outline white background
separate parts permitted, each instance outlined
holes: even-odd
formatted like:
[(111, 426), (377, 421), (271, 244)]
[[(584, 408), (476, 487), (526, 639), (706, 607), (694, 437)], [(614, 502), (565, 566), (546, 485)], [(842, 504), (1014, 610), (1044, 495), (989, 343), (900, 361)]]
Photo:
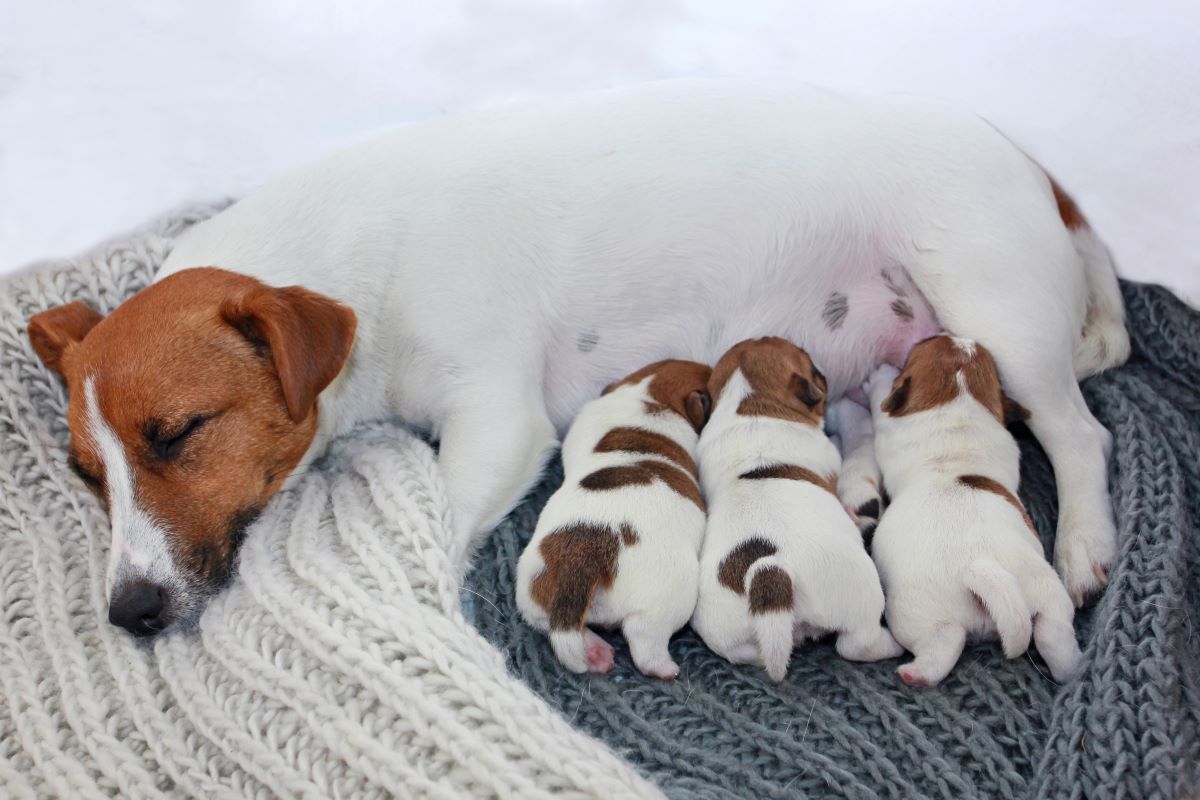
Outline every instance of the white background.
[(963, 2), (788, 2), (525, 0), (521, 2), (339, 2), (308, 6), (298, 2), (85, 2), (81, 0), (0, 0), (0, 275), (40, 258), (70, 255), (185, 202), (243, 193), (282, 169), (392, 124), (443, 114), (461, 108), (680, 75), (786, 75), (846, 89), (908, 92), (946, 98), (975, 109), (997, 124), (1060, 180), (1111, 246), (1124, 276), (1166, 283), (1200, 304), (1200, 2), (1135, 2), (1131, 0)]

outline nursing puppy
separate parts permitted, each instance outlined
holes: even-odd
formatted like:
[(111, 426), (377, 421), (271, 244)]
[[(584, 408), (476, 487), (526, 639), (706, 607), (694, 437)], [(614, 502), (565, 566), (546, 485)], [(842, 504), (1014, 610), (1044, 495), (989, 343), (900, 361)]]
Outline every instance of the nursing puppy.
[(667, 649), (670, 636), (688, 621), (696, 602), (699, 546), (704, 532), (705, 506), (699, 490), (695, 456), (698, 434), (708, 418), (710, 403), (706, 386), (711, 369), (695, 362), (665, 361), (650, 365), (606, 389), (602, 397), (585, 405), (572, 425), (563, 445), (564, 484), (548, 501), (518, 565), (517, 602), (522, 615), (534, 627), (548, 631), (558, 661), (574, 672), (607, 672), (613, 665), (612, 647), (585, 626), (621, 627), (636, 667), (646, 675), (669, 680), (679, 673)]
[(827, 382), (806, 353), (782, 338), (765, 338), (742, 342), (725, 354), (715, 368), (709, 386), (715, 408), (699, 442), (702, 479), (710, 511), (700, 563), (700, 590), (692, 625), (710, 648), (734, 663), (760, 663), (775, 682), (784, 678), (794, 641), (837, 631), (837, 653), (850, 660), (871, 661), (899, 656), (903, 651), (880, 623), (885, 601), (875, 566), (865, 551), (858, 530), (835, 494), (840, 456), (822, 428)]
[(1056, 681), (1074, 678), (1082, 658), (1073, 631), (1073, 604), (1057, 574), (1046, 561), (1036, 530), (1017, 496), (1020, 452), (1004, 421), (1022, 410), (1004, 397), (994, 361), (986, 348), (969, 340), (938, 336), (915, 346), (900, 374), (893, 367), (881, 367), (868, 383), (875, 425), (875, 448), (890, 502), (874, 534), (873, 553), (887, 596), (887, 622), (896, 639), (917, 657), (897, 670), (903, 682), (916, 686), (933, 686), (943, 679), (957, 662), (967, 638), (999, 638), (1008, 659), (1027, 651), (1031, 634)]

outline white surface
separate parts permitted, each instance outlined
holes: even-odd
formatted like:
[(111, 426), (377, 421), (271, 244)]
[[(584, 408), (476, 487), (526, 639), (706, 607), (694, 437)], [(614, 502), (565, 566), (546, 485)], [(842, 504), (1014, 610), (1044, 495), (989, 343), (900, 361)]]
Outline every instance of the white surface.
[(681, 75), (726, 74), (798, 77), (842, 89), (910, 92), (953, 100), (983, 113), (1041, 162), (1072, 193), (1110, 246), (1124, 276), (1166, 283), (1200, 304), (1200, 5), (1193, 2), (1130, 3), (1126, 0), (988, 5), (960, 2), (729, 2), (686, 0), (674, 3), (533, 1), (329, 4), (300, 11), (285, 2), (123, 3), (0, 0), (0, 275), (41, 257), (71, 255), (183, 202), (243, 193), (279, 171), (393, 123), (429, 117), (464, 107)]

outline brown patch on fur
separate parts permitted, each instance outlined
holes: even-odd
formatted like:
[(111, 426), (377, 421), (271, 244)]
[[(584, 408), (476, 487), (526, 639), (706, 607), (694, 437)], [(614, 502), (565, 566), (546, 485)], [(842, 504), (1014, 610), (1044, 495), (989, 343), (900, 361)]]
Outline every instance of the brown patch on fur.
[(961, 475), (957, 478), (959, 483), (969, 488), (992, 493), (1000, 497), (1018, 510), (1030, 531), (1035, 537), (1040, 539), (1032, 520), (1026, 509), (1017, 497), (1000, 483), (985, 476), (970, 474), (972, 475)]
[(891, 301), (890, 308), (895, 315), (906, 322), (914, 320), (914, 313), (912, 308), (906, 300), (899, 299)]
[(784, 339), (774, 336), (740, 342), (724, 354), (714, 369), (708, 386), (715, 405), (729, 380), (740, 369), (752, 391), (740, 401), (737, 413), (746, 416), (764, 416), (819, 426), (823, 417), (827, 387), (825, 379), (806, 352)]
[(741, 542), (723, 559), (718, 569), (718, 577), (719, 583), (740, 595), (745, 592), (745, 576), (751, 565), (761, 558), (773, 555), (777, 552), (776, 546), (765, 539), (754, 537)]
[(621, 538), (624, 545), (631, 546), (638, 544), (640, 542), (640, 538), (637, 532), (627, 523), (623, 523), (620, 529)]
[(694, 460), (683, 447), (667, 436), (641, 428), (629, 427), (620, 427), (609, 430), (593, 449), (595, 453), (625, 452), (643, 455), (657, 455), (677, 464), (694, 478), (698, 479), (698, 470)]
[(606, 467), (593, 471), (580, 480), (579, 484), (581, 488), (591, 491), (606, 491), (618, 489), (628, 486), (644, 486), (652, 484), (657, 478), (678, 494), (692, 502), (702, 511), (706, 511), (706, 505), (695, 480), (679, 469), (669, 464), (654, 459), (646, 459), (633, 464)]
[(647, 390), (653, 400), (646, 403), (647, 413), (660, 413), (673, 411), (689, 421), (697, 433), (701, 431), (711, 411), (711, 401), (707, 387), (712, 368), (697, 362), (678, 360), (663, 360), (649, 365), (606, 387), (601, 394), (606, 394), (622, 386), (639, 383), (649, 376), (653, 376)]
[(939, 407), (955, 400), (960, 395), (959, 373), (961, 373), (968, 392), (979, 402), (1002, 424), (1006, 423), (1004, 395), (995, 363), (987, 349), (976, 342), (974, 346), (974, 353), (970, 355), (957, 345), (950, 336), (940, 335), (920, 342), (912, 349), (902, 371), (893, 384), (891, 393), (881, 406), (882, 410), (892, 416), (902, 416)]
[(836, 475), (822, 476), (807, 468), (792, 464), (770, 464), (749, 471), (739, 475), (740, 479), (752, 480), (771, 479), (783, 479), (809, 482), (836, 496), (836, 490), (837, 480)]
[(1057, 183), (1054, 179), (1047, 174), (1059, 215), (1065, 225), (1069, 230), (1073, 230), (1088, 227), (1087, 221), (1073, 200)]
[[(598, 588), (611, 588), (616, 576), (616, 564), (620, 549), (619, 534), (607, 526), (580, 523), (559, 528), (547, 535), (538, 546), (545, 564), (544, 569), (533, 579), (530, 589), (532, 599), (548, 613), (551, 630), (582, 629), (593, 595)], [(628, 526), (623, 526), (620, 535), (624, 535)]]
[[(125, 447), (140, 507), (172, 531), (173, 556), (198, 584), (210, 585), (225, 578), (247, 519), (278, 490), (310, 446), (318, 423), (314, 397), (340, 369), (353, 342), (354, 314), (334, 301), (299, 288), (274, 289), (252, 278), (213, 268), (184, 270), (142, 290), (98, 323), (75, 304), (43, 313), (31, 321), (31, 336), (42, 359), (66, 379), (69, 394), (68, 417), (74, 458), (80, 469), (101, 482), (105, 478), (98, 446), (88, 433), (84, 381), (93, 377), (100, 412)], [(236, 309), (237, 328), (226, 315)], [(168, 441), (190, 428), (184, 440)]]
[(748, 592), (750, 614), (763, 614), (792, 608), (794, 596), (793, 585), (789, 576), (781, 567), (772, 565), (765, 568), (756, 573), (752, 579)]

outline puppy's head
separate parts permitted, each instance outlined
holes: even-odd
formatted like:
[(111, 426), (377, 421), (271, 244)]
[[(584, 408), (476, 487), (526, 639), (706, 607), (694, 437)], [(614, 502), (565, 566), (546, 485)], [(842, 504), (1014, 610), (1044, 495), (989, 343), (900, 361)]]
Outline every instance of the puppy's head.
[(338, 374), (350, 353), (357, 321), (351, 309), (300, 287), (273, 288), (251, 278), (212, 268), (184, 270), (144, 289), (104, 318), (78, 301), (37, 314), (29, 321), (29, 337), (38, 356), (67, 383), (70, 466), (107, 507), (113, 531), (107, 585), (111, 621), (141, 636), (196, 618), (208, 597), (228, 581), (244, 531), (308, 450), (317, 427), (317, 396)]
[(621, 386), (639, 384), (650, 376), (648, 391), (652, 399), (647, 405), (651, 412), (674, 412), (689, 421), (698, 434), (711, 414), (711, 402), (707, 386), (712, 370), (706, 365), (691, 361), (677, 360), (664, 360), (649, 365), (606, 387), (602, 394), (607, 394)]
[(744, 377), (749, 389), (738, 397), (737, 413), (746, 416), (764, 416), (815, 425), (821, 425), (824, 414), (827, 391), (826, 379), (805, 351), (788, 341), (777, 336), (742, 341), (725, 353), (714, 368), (708, 387), (715, 406), (725, 399), (723, 395), (731, 377), (739, 371)]
[(891, 416), (903, 416), (943, 406), (957, 399), (963, 392), (967, 392), (989, 411), (1002, 425), (1028, 418), (1028, 411), (1004, 395), (995, 362), (987, 349), (973, 341), (942, 334), (923, 341), (913, 347), (900, 374), (895, 379), (890, 393), (880, 409)]

